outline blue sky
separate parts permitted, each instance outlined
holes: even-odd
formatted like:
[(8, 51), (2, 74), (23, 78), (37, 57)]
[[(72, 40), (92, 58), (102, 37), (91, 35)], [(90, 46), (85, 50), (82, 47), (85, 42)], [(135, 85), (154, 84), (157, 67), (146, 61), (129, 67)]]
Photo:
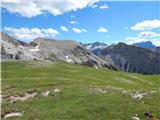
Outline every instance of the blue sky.
[[(64, 0), (58, 0), (62, 3), (52, 2), (56, 9), (52, 8), (48, 5), (45, 6), (50, 8), (49, 9), (32, 7), (23, 8), (24, 3), (18, 3), (18, 5), (23, 7), (14, 9), (17, 4), (12, 2), (8, 3), (4, 0), (2, 0), (2, 8), (1, 12), (2, 26), (1, 30), (11, 35), (13, 35), (23, 40), (28, 42), (37, 37), (45, 37), (59, 39), (68, 39), (75, 40), (79, 42), (87, 43), (96, 42), (94, 41), (103, 42), (109, 44), (120, 42), (125, 42), (129, 44), (136, 42), (140, 42), (149, 40), (153, 42), (155, 45), (160, 46), (160, 1), (148, 1), (150, 2), (144, 1), (138, 2), (134, 1), (130, 2), (126, 1), (113, 1), (115, 2), (107, 1), (102, 1), (96, 0), (99, 2), (85, 3), (81, 3), (85, 5), (80, 6), (76, 3), (77, 7), (72, 7), (72, 3), (67, 3), (63, 4)], [(30, 33), (35, 31), (35, 34)], [(39, 9), (46, 9), (42, 11)]]

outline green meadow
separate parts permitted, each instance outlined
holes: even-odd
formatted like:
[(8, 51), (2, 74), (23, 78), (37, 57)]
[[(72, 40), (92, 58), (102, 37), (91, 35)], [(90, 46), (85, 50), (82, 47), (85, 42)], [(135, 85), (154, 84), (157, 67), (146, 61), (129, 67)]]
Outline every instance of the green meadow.
[[(131, 120), (132, 117), (136, 115), (142, 120), (147, 120), (147, 118), (144, 114), (147, 112), (152, 111), (154, 118), (160, 117), (160, 75), (144, 75), (133, 73), (126, 73), (119, 71), (114, 71), (106, 69), (99, 69), (87, 67), (79, 65), (72, 64), (43, 62), (34, 61), (30, 62), (22, 61), (10, 61), (6, 62), (2, 62), (1, 66), (2, 68), (1, 73), (2, 107), (1, 105), (2, 116), (2, 120), (5, 114), (15, 112), (22, 112), (23, 110), (23, 115), (20, 117), (11, 117), (6, 120)], [(27, 99), (25, 101), (19, 100), (15, 100), (12, 104), (11, 100), (11, 96), (15, 96), (23, 97), (27, 92), (31, 93), (36, 91), (36, 95)], [(143, 94), (142, 98), (135, 98), (134, 95), (139, 94), (137, 93)], [(49, 94), (45, 96), (41, 94), (46, 91), (49, 91)]]

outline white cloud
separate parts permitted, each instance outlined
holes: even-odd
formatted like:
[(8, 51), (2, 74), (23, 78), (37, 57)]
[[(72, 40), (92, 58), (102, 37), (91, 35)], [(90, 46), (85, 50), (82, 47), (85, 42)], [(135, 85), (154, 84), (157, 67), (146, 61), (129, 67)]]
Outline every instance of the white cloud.
[(70, 15), (70, 17), (75, 18), (75, 16), (74, 15)]
[(87, 32), (87, 30), (86, 29), (82, 29), (82, 32)]
[(108, 30), (106, 28), (102, 27), (101, 27), (96, 31), (99, 32), (108, 32)]
[(72, 28), (72, 30), (76, 33), (81, 33), (82, 32), (81, 29), (76, 28)]
[(160, 20), (155, 19), (153, 20), (148, 20), (138, 23), (130, 28), (133, 30), (148, 30), (156, 28), (160, 28)]
[(75, 21), (70, 21), (71, 24), (77, 24), (79, 22)]
[(99, 6), (95, 4), (95, 5), (92, 6), (92, 8), (97, 8)]
[(34, 39), (38, 37), (47, 37), (51, 38), (54, 37), (60, 33), (56, 30), (52, 28), (45, 29), (33, 28), (18, 28), (20, 29), (8, 27), (4, 27), (5, 32), (6, 31), (11, 35), (15, 36), (20, 39), (29, 40)]
[(8, 11), (12, 13), (17, 13), (23, 16), (28, 17), (33, 17), (39, 15), (40, 15), (46, 12), (50, 13), (54, 15), (60, 15), (66, 12), (75, 11), (79, 10), (77, 9), (82, 9), (86, 7), (91, 7), (96, 3), (100, 1), (106, 1), (104, 0), (1, 0), (1, 7), (5, 8)]
[(105, 4), (101, 6), (100, 5), (99, 9), (108, 9), (110, 7), (106, 4)]
[(88, 31), (85, 29), (73, 28), (72, 29), (75, 33), (79, 33), (86, 32)]
[(62, 26), (60, 27), (62, 31), (68, 32), (69, 30), (64, 26)]
[(126, 37), (125, 39), (126, 43), (131, 45), (135, 43), (146, 42), (146, 41), (150, 41), (156, 46), (160, 46), (160, 39), (158, 38), (154, 38), (149, 40), (144, 38), (132, 37)]
[(156, 46), (160, 46), (160, 39), (156, 38), (155, 38), (150, 41)]
[(148, 41), (149, 40), (143, 39), (145, 38), (132, 37), (126, 37), (125, 40), (127, 44), (131, 44), (136, 43)]
[(140, 38), (146, 38), (155, 37), (159, 36), (159, 34), (149, 31), (143, 31), (145, 32), (141, 32), (138, 36)]

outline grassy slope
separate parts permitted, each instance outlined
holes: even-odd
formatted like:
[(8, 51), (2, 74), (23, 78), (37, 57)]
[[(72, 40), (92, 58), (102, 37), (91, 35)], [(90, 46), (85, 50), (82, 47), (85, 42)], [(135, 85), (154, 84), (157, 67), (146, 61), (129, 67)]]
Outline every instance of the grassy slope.
[[(146, 120), (144, 113), (152, 110), (155, 116), (160, 116), (160, 75), (150, 75), (146, 76), (137, 74), (129, 74), (121, 72), (117, 72), (113, 71), (90, 68), (78, 65), (73, 65), (61, 63), (55, 64), (51, 64), (35, 62), (2, 62), (2, 94), (9, 95), (19, 95), (29, 90), (34, 90), (36, 89), (39, 93), (46, 90), (50, 90), (51, 92), (50, 96), (44, 97), (39, 95), (24, 102), (18, 101), (15, 103), (11, 104), (6, 101), (2, 102), (2, 112), (9, 111), (25, 111), (25, 113), (22, 117), (12, 118), (19, 120), (21, 119), (26, 120), (128, 120), (137, 113), (141, 120)], [(143, 91), (148, 93), (144, 99), (140, 101), (131, 98), (129, 94), (123, 94), (122, 90), (131, 92), (139, 90)], [(107, 89), (107, 93), (102, 93), (98, 92), (88, 93), (91, 88)], [(56, 88), (60, 89), (63, 93), (55, 93), (52, 91)], [(10, 86), (15, 86), (15, 89), (5, 89)], [(149, 92), (154, 90), (159, 92), (150, 94)], [(119, 90), (117, 89), (122, 88)]]

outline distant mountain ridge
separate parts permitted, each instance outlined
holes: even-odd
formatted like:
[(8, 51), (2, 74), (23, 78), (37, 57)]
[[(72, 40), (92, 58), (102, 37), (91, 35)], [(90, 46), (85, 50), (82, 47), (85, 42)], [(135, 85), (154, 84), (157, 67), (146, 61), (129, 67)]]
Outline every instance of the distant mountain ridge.
[(151, 49), (156, 47), (157, 46), (153, 45), (153, 43), (149, 41), (145, 41), (147, 42), (141, 42), (132, 44), (135, 46), (146, 48)]
[(154, 52), (160, 53), (160, 46), (158, 46), (152, 45), (154, 44), (150, 41), (145, 41), (147, 42), (141, 42), (132, 44), (135, 46), (144, 48), (152, 50)]
[[(113, 44), (109, 46), (107, 46), (102, 49), (100, 49), (98, 53), (91, 49), (89, 50), (91, 51), (95, 54), (103, 59), (111, 62), (111, 63), (116, 65), (118, 69), (127, 72), (133, 72), (145, 74), (160, 74), (160, 53), (159, 55), (160, 47), (159, 47), (154, 46), (151, 42), (146, 42), (144, 43), (139, 43), (132, 45), (128, 45), (124, 43)], [(91, 46), (91, 44), (87, 44), (89, 45)], [(89, 47), (91, 48), (93, 47)]]
[(108, 61), (105, 61), (92, 53), (83, 46), (80, 44), (74, 41), (68, 40), (58, 40), (42, 38), (38, 38), (34, 40), (30, 43), (26, 43), (16, 39), (17, 38), (15, 38), (4, 33), (1, 33), (1, 39), (2, 43), (1, 48), (1, 59), (4, 60), (42, 60), (57, 61), (61, 61), (65, 62), (70, 63), (80, 64), (92, 67), (101, 68), (107, 68), (116, 70), (116, 67)]
[(107, 48), (102, 51), (101, 56), (102, 57), (106, 56), (110, 56), (113, 61), (114, 64), (121, 70), (127, 72), (133, 72), (145, 74), (160, 74), (160, 54), (159, 54), (148, 49), (143, 48), (134, 46), (132, 45), (127, 45), (123, 43), (119, 43), (116, 45), (107, 47)]
[(92, 43), (87, 43), (85, 44), (81, 43), (85, 48), (89, 50), (96, 55), (99, 55), (103, 49), (105, 49), (108, 45), (104, 43), (96, 42)]
[(133, 45), (127, 45), (123, 43), (114, 44), (109, 46), (105, 45), (107, 44), (97, 42), (92, 44), (93, 43), (85, 44), (81, 44), (71, 40), (59, 40), (42, 38), (38, 38), (29, 43), (28, 43), (18, 40), (14, 37), (8, 35), (4, 33), (1, 33), (1, 60), (40, 60), (59, 61), (76, 64), (80, 64), (92, 67), (99, 68), (107, 68), (115, 70), (121, 70), (126, 72), (130, 72), (146, 74), (160, 74), (160, 47), (156, 47), (149, 49), (150, 48), (145, 48)]

